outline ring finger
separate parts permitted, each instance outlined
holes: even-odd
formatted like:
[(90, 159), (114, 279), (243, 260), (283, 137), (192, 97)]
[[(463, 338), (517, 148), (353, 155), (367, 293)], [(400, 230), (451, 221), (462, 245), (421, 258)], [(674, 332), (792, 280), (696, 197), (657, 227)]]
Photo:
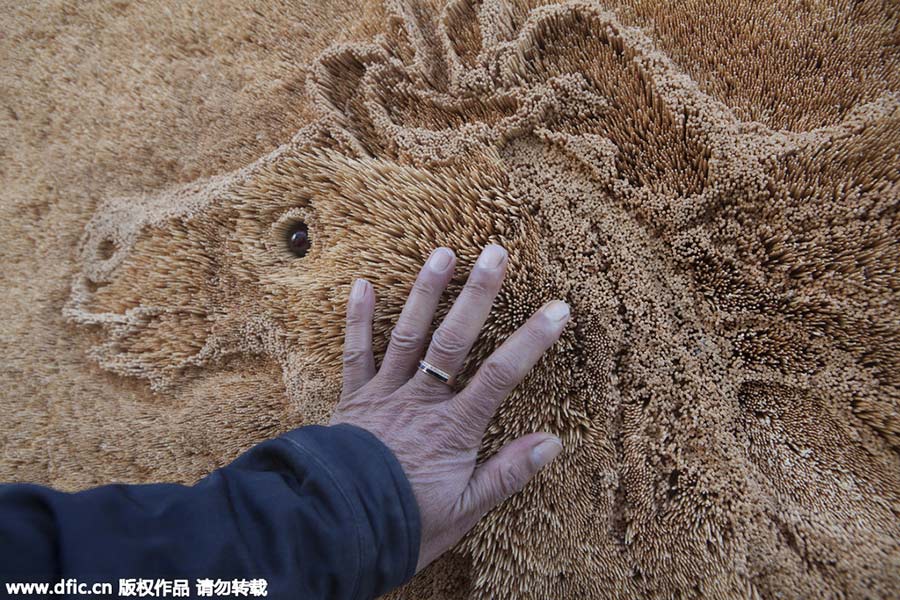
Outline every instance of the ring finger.
[[(508, 256), (506, 250), (494, 243), (484, 248), (477, 261), (462, 291), (445, 318), (433, 335), (425, 357), (426, 362), (452, 376), (458, 372), (477, 338), (488, 316), (505, 274)], [(414, 380), (421, 385), (440, 386), (445, 385), (436, 377), (420, 371), (415, 374)]]

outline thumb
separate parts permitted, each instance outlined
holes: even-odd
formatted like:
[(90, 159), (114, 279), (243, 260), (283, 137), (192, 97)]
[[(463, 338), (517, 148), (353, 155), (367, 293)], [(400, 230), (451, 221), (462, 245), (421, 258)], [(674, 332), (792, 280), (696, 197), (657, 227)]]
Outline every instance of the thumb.
[(476, 520), (510, 496), (521, 490), (533, 476), (560, 454), (563, 449), (561, 441), (555, 436), (544, 433), (534, 433), (519, 438), (507, 444), (496, 454), (475, 471), (469, 483), (470, 511), (477, 513)]

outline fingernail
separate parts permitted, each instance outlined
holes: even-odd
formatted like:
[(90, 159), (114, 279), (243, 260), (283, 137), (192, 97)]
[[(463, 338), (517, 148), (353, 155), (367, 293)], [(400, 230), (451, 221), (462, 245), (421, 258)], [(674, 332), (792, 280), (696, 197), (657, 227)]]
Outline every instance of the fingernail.
[(451, 263), (453, 255), (449, 249), (441, 247), (433, 251), (426, 265), (433, 271), (438, 272), (443, 272)]
[(507, 255), (506, 250), (501, 246), (494, 244), (490, 244), (484, 248), (478, 259), (477, 264), (480, 268), (491, 269), (498, 267), (500, 265)]
[(547, 304), (543, 309), (544, 314), (552, 320), (558, 322), (565, 320), (570, 315), (570, 309), (568, 304), (562, 301), (556, 300)]
[(533, 467), (537, 470), (541, 469), (558, 456), (562, 452), (563, 448), (561, 441), (558, 438), (554, 437), (541, 442), (532, 449), (531, 454), (531, 459)]
[(368, 282), (364, 279), (356, 279), (353, 284), (351, 290), (351, 299), (355, 301), (361, 300), (364, 296)]

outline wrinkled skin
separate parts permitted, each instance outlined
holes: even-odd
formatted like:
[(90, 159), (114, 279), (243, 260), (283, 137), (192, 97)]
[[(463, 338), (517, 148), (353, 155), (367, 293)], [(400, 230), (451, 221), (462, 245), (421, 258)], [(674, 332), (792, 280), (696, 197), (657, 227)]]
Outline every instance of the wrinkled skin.
[(555, 300), (539, 311), (490, 356), (467, 387), (455, 393), (449, 384), (415, 369), (420, 357), (452, 376), (462, 366), (487, 317), (506, 270), (507, 254), (500, 246), (490, 245), (482, 252), (461, 294), (429, 342), (427, 333), (443, 291), (452, 276), (455, 258), (449, 248), (437, 248), (420, 272), (392, 334), (382, 367), (376, 372), (372, 350), (371, 321), (375, 305), (372, 287), (364, 280), (356, 280), (349, 297), (342, 397), (331, 418), (331, 424), (347, 423), (365, 428), (389, 446), (402, 466), (417, 499), (422, 531), (417, 572), (452, 547), (484, 514), (524, 486), (530, 478), (563, 450), (558, 438), (545, 434), (528, 434), (509, 443), (492, 458), (476, 468), (478, 451), (485, 431), (498, 405), (523, 378), (560, 334), (570, 314), (567, 304)]

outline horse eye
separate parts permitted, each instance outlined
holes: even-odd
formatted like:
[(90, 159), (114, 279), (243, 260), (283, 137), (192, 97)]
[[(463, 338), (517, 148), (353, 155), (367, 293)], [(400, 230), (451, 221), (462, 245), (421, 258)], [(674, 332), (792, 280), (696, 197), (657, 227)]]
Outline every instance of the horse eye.
[(287, 239), (288, 248), (296, 257), (302, 257), (306, 255), (311, 245), (309, 237), (308, 226), (302, 222), (298, 222), (289, 229)]

